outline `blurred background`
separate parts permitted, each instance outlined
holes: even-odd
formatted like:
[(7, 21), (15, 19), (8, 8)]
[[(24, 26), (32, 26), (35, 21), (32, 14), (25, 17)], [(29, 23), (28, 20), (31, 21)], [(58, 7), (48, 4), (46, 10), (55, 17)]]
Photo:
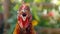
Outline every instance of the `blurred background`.
[[(33, 18), (32, 23), (35, 30), (37, 34), (60, 34), (60, 0), (24, 0), (26, 3), (26, 4), (30, 6), (31, 11)], [(3, 34), (1, 33), (6, 34), (12, 34), (14, 30), (15, 26), (17, 22), (17, 12), (19, 8), (22, 3), (21, 2), (22, 0), (0, 0), (0, 34)]]

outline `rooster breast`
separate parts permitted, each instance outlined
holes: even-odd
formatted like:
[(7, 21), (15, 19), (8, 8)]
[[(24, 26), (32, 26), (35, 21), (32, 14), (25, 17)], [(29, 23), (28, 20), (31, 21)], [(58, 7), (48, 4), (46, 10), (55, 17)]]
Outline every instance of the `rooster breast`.
[[(36, 34), (36, 33), (33, 27), (32, 26), (31, 22), (30, 24), (26, 29), (26, 34)], [(17, 23), (14, 31), (13, 34), (21, 34), (21, 32), (22, 28), (21, 30), (18, 23)], [(23, 33), (25, 32), (23, 31), (22, 31)]]

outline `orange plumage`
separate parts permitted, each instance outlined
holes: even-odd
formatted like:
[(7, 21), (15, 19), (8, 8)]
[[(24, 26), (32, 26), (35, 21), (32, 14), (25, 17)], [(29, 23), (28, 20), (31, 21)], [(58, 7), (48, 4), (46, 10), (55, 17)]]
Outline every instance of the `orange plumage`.
[(23, 4), (18, 11), (17, 20), (18, 23), (17, 23), (14, 31), (13, 34), (35, 34), (34, 28), (32, 26), (32, 22), (31, 24), (32, 19), (32, 15), (31, 15), (29, 6), (28, 6), (24, 4)]
[[(12, 33), (15, 34), (20, 34), (20, 28), (17, 22), (14, 32)], [(30, 32), (27, 34), (36, 34), (36, 31), (35, 33), (34, 29), (30, 23), (30, 27), (28, 28), (30, 28)], [(24, 31), (23, 32), (24, 34)]]

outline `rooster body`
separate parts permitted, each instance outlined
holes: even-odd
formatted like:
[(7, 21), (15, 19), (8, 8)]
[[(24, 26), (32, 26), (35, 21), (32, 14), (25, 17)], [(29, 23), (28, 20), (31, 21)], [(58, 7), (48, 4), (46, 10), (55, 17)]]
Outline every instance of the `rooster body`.
[(32, 26), (32, 22), (31, 24), (32, 19), (32, 15), (31, 15), (29, 6), (26, 6), (25, 4), (23, 5), (19, 8), (17, 19), (18, 19), (18, 23), (17, 23), (14, 31), (13, 34), (35, 34), (34, 29)]

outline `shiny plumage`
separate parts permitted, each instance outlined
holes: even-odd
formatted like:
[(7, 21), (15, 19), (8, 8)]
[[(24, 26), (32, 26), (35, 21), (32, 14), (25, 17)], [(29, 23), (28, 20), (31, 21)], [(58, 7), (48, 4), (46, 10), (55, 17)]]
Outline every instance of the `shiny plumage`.
[(13, 34), (36, 34), (33, 27), (32, 28), (31, 24), (24, 30), (19, 27), (18, 23), (17, 23), (14, 31)]
[(19, 8), (17, 18), (17, 23), (14, 31), (13, 34), (35, 34), (34, 29), (32, 26), (32, 22), (31, 24), (32, 19), (32, 15), (31, 15), (29, 6), (28, 6), (24, 4)]

